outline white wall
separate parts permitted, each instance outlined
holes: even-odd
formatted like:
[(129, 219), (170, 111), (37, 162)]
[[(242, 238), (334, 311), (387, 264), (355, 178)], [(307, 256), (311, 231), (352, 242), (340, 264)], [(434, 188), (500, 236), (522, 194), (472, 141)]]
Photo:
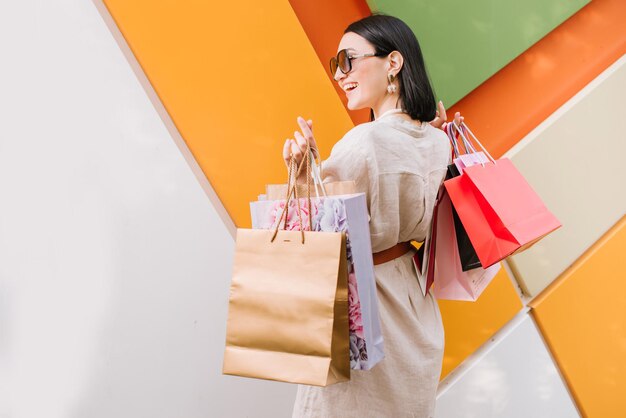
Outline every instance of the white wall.
[(575, 418), (580, 416), (564, 382), (537, 328), (528, 313), (521, 312), (498, 332), (496, 336), (467, 360), (462, 366), (446, 377), (439, 386), (435, 418)]
[(222, 208), (214, 206), (189, 167), (160, 116), (92, 2), (64, 0), (52, 2), (36, 1), (0, 2), (0, 116), (0, 418), (111, 417), (282, 417), (290, 414), (294, 390), (290, 385), (221, 376), (221, 365), (233, 244), (232, 234), (221, 219)]
[(626, 173), (623, 167), (623, 157), (626, 153), (626, 131), (623, 127), (623, 120), (626, 104), (624, 97), (626, 90), (626, 54), (604, 71), (506, 153), (521, 173), (540, 196), (546, 205), (562, 223), (562, 227), (543, 239), (526, 251), (515, 255), (508, 260), (528, 295), (536, 296), (562, 273), (626, 214), (626, 193), (623, 193)]

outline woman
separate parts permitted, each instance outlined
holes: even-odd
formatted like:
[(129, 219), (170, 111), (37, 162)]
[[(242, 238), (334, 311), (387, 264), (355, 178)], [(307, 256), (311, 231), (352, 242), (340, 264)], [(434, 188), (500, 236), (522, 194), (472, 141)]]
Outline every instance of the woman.
[[(447, 118), (441, 101), (437, 112), (434, 96), (425, 68), (419, 44), (410, 28), (398, 18), (377, 14), (352, 23), (345, 31), (338, 48), (338, 56), (330, 61), (335, 80), (347, 94), (349, 109), (371, 108), (371, 121), (354, 127), (333, 147), (330, 157), (323, 164), (324, 181), (356, 180), (357, 191), (366, 193), (370, 218), (370, 230), (381, 321), (385, 346), (385, 358), (370, 371), (352, 371), (350, 381), (323, 388), (319, 387), (299, 386), (292, 417), (339, 418), (432, 417), (443, 354), (444, 334), (438, 305), (430, 292), (423, 296), (412, 262), (413, 251), (408, 241), (423, 241), (431, 223), (436, 195), (445, 175), (451, 152), (448, 138), (440, 128)], [(307, 139), (315, 147), (311, 121), (297, 118), (301, 131), (284, 143), (283, 156), (286, 162), (293, 156), (301, 161)], [(458, 112), (454, 119), (459, 123), (463, 120)]]

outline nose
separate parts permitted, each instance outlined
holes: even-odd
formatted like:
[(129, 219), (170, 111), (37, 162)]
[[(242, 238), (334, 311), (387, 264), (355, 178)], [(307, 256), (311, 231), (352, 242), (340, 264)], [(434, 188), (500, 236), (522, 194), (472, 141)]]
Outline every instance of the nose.
[(338, 67), (333, 76), (334, 80), (337, 82), (344, 78), (345, 78), (346, 74), (345, 74), (341, 71), (339, 67)]

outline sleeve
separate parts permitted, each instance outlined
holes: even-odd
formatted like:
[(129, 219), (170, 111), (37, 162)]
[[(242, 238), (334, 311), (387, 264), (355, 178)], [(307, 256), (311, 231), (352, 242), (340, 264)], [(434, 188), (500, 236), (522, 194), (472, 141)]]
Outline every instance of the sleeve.
[(355, 181), (356, 185), (356, 192), (368, 194), (368, 206), (369, 204), (370, 174), (366, 156), (356, 147), (349, 144), (338, 142), (331, 152), (331, 154), (328, 159), (322, 162), (322, 181), (325, 183), (343, 181)]
[(395, 245), (398, 239), (400, 224), (400, 212), (399, 203), (400, 185), (396, 175), (380, 173), (380, 165), (371, 141), (362, 136), (358, 141), (350, 140), (343, 143), (337, 143), (328, 159), (322, 163), (323, 169), (323, 182), (354, 180), (356, 184), (356, 192), (365, 193), (370, 221), (370, 233), (373, 252), (381, 251)]

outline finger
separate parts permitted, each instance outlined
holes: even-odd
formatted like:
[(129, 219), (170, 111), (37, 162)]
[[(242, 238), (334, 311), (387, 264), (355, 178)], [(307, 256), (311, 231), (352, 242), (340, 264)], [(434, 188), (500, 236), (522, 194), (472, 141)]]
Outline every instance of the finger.
[(303, 135), (300, 132), (296, 131), (294, 133), (295, 140), (303, 153), (307, 148), (307, 141)]
[(456, 112), (455, 114), (454, 121), (453, 121), (455, 126), (459, 128), (462, 124), (464, 119), (461, 115), (460, 112)]
[(432, 126), (436, 128), (441, 128), (442, 126), (445, 122), (438, 114), (430, 123), (431, 125)]
[(312, 131), (308, 124), (302, 117), (298, 117), (298, 123), (301, 129), (303, 136), (311, 143), (312, 147), (314, 143), (314, 139)]
[(436, 118), (430, 122), (430, 125), (436, 128), (440, 129), (442, 125), (443, 121), (439, 118), (438, 117)]
[(291, 141), (290, 139), (286, 139), (285, 144), (284, 142), (283, 150), (282, 154), (286, 164), (290, 163), (289, 162), (290, 157), (291, 153)]
[(290, 142), (290, 148), (292, 156), (293, 156), (298, 164), (299, 164), (302, 159), (303, 155), (303, 154), (300, 148), (296, 142), (292, 139)]
[(439, 115), (438, 115), (444, 122), (447, 121), (447, 117), (446, 110), (444, 106), (442, 101), (440, 100), (438, 103), (438, 109)]
[[(313, 137), (313, 141), (311, 143), (311, 148), (313, 152), (313, 158), (317, 159), (320, 158), (320, 155), (318, 150), (317, 147), (315, 139)], [(310, 119), (306, 121), (310, 129), (313, 130), (313, 121)]]

